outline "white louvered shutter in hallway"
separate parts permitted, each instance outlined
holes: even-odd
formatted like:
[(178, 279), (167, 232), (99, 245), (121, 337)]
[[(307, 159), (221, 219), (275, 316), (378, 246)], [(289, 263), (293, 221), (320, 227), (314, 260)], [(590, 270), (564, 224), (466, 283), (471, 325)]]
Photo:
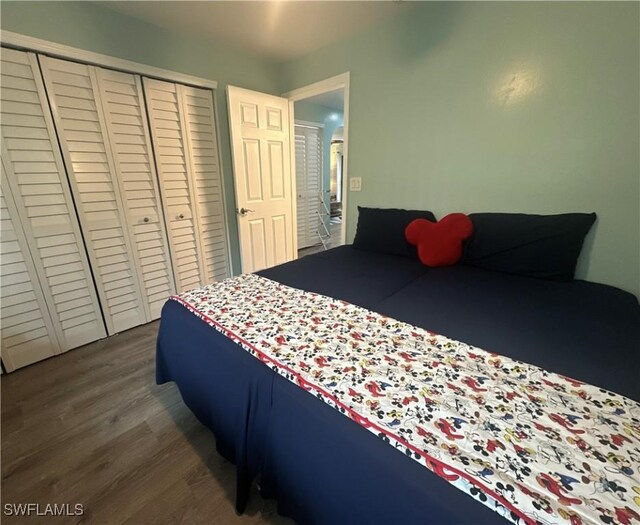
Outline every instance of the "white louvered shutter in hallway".
[[(175, 291), (174, 280), (158, 186), (150, 140), (140, 77), (95, 67), (100, 91), (100, 96), (116, 170), (132, 235), (132, 242), (137, 260), (144, 299), (151, 319), (157, 319), (166, 300)], [(112, 282), (107, 287), (115, 288), (117, 284)]]
[[(106, 335), (93, 281), (75, 212), (46, 97), (36, 58), (33, 54), (3, 48), (1, 52), (2, 61), (0, 95), (2, 101), (1, 110), (2, 148), (5, 194), (10, 190), (16, 210), (12, 216), (14, 226), (24, 232), (24, 242), (28, 245), (37, 279), (30, 275), (32, 291), (41, 288), (55, 329), (60, 349), (64, 351), (101, 338)], [(15, 357), (14, 366), (21, 366), (50, 354), (43, 350), (28, 350), (25, 338), (23, 358)], [(12, 290), (26, 289), (28, 284), (24, 283)], [(35, 328), (32, 336), (42, 332)], [(3, 300), (3, 314), (7, 303)]]
[(299, 248), (320, 244), (319, 230), (321, 226), (319, 213), (322, 196), (322, 128), (304, 125), (295, 125), (295, 137), (297, 197), (298, 243)]
[(40, 61), (53, 114), (87, 247), (109, 333), (113, 334), (144, 323), (148, 318), (143, 299), (122, 196), (116, 175), (116, 167), (107, 140), (107, 133), (101, 108), (95, 69), (87, 65), (41, 56)]
[(296, 180), (297, 235), (298, 241), (298, 249), (304, 248), (310, 245), (308, 238), (307, 213), (308, 208), (306, 166), (306, 136), (303, 130), (300, 126), (295, 126), (295, 158)]
[(308, 203), (307, 218), (308, 216), (307, 233), (310, 237), (310, 245), (316, 245), (320, 243), (320, 227), (321, 220), (320, 211), (322, 195), (322, 128), (308, 128), (307, 133), (307, 178), (308, 182), (307, 187)]
[(10, 371), (54, 355), (60, 352), (60, 348), (39, 281), (20, 222), (12, 220), (17, 214), (5, 173), (2, 165), (2, 180), (0, 186), (0, 297), (2, 305), (0, 327), (2, 336), (0, 349), (6, 369)]

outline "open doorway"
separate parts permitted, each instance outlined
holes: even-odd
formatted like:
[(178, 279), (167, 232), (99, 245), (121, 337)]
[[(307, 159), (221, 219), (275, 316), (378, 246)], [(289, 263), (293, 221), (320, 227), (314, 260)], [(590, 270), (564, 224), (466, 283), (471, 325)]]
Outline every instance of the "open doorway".
[(294, 91), (285, 95), (291, 102), (294, 118), (293, 126), (296, 190), (298, 257), (332, 248), (344, 244), (346, 228), (346, 168), (348, 117), (348, 99), (349, 77), (347, 73)]

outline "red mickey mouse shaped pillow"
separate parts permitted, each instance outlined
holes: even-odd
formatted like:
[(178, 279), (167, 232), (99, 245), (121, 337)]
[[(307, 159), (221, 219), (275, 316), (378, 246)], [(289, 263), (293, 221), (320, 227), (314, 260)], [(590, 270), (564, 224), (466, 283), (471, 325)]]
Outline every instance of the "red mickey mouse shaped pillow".
[(446, 216), (436, 223), (422, 218), (413, 220), (405, 229), (405, 238), (411, 244), (417, 247), (419, 260), (425, 265), (431, 267), (448, 266), (456, 264), (462, 258), (463, 242), (473, 234), (473, 222), (463, 213), (454, 213)]

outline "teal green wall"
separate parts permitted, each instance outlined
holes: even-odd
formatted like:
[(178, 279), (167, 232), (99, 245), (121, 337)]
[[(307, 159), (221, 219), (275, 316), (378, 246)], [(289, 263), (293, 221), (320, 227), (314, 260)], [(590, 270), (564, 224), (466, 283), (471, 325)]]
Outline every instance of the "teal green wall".
[(230, 84), (274, 94), (278, 93), (276, 70), (274, 64), (213, 41), (203, 41), (176, 34), (134, 18), (123, 15), (89, 2), (17, 2), (3, 0), (0, 4), (0, 24), (3, 29), (87, 50), (217, 81), (218, 87), (216, 94), (221, 145), (221, 160), (224, 173), (233, 265), (237, 272), (240, 268), (238, 240), (226, 97), (226, 86)]
[[(337, 128), (344, 125), (343, 112), (317, 104), (304, 101), (299, 101), (294, 103), (294, 116), (295, 120), (300, 120), (319, 124), (323, 125), (323, 185), (325, 190), (330, 189), (330, 163), (331, 139), (334, 133)], [(324, 197), (326, 206), (329, 210), (330, 204), (330, 193), (325, 193)], [(329, 218), (327, 216), (326, 225), (329, 229)], [(334, 120), (333, 116), (337, 116)]]
[(234, 265), (238, 269), (238, 247), (225, 91), (227, 83), (270, 93), (281, 93), (350, 70), (351, 76), (349, 174), (363, 178), (363, 192), (348, 195), (348, 238), (354, 237), (357, 204), (430, 208), (439, 216), (451, 211), (515, 211), (537, 213), (596, 211), (600, 219), (588, 239), (577, 275), (640, 293), (640, 70), (639, 4), (635, 2), (427, 2), (400, 9), (398, 16), (340, 43), (329, 46), (304, 57), (277, 65), (213, 41), (185, 37), (87, 2), (4, 2), (0, 3), (2, 29), (218, 81), (217, 101)]
[[(639, 4), (602, 2), (495, 2), (426, 2), (349, 39), (280, 66), (281, 93), (350, 70), (349, 175), (362, 177), (363, 191), (348, 194), (348, 239), (353, 239), (358, 205), (430, 208), (439, 216), (454, 211), (500, 211), (542, 213), (596, 211), (599, 219), (586, 244), (577, 276), (614, 285), (638, 294), (640, 290), (640, 192), (639, 80), (640, 76)], [(518, 97), (518, 89), (531, 91)]]

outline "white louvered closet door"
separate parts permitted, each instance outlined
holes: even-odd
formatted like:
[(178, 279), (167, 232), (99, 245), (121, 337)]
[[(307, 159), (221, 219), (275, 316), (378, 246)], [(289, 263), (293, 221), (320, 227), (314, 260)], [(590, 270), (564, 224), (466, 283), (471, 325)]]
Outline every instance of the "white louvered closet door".
[(99, 96), (99, 89), (95, 69), (86, 65), (40, 56), (41, 66), (80, 220), (109, 334), (113, 334), (144, 323), (149, 317), (144, 305), (134, 250), (132, 245), (126, 210), (116, 174), (115, 162), (107, 141), (107, 134)]
[(156, 161), (161, 185), (163, 201), (178, 290), (183, 291), (229, 276), (228, 249), (213, 104), (210, 91), (144, 78), (144, 86)]
[[(11, 191), (12, 198), (5, 197), (5, 204), (15, 203), (15, 210), (11, 212), (13, 222), (12, 231), (23, 231), (24, 245), (28, 245), (33, 267), (30, 271), (30, 283), (17, 283), (8, 290), (2, 304), (3, 316), (8, 303), (25, 299), (20, 297), (7, 298), (23, 291), (30, 297), (28, 287), (37, 295), (40, 288), (58, 339), (58, 348), (65, 351), (101, 338), (106, 334), (98, 301), (57, 142), (50, 111), (35, 55), (10, 49), (1, 49), (2, 77), (0, 86), (3, 176), (4, 195)], [(50, 354), (38, 346), (44, 344), (42, 327), (36, 327), (36, 321), (32, 320), (22, 326), (25, 331), (22, 337), (21, 357), (14, 356), (14, 366), (21, 366), (57, 352), (54, 343)], [(16, 252), (7, 251), (2, 256), (4, 262), (18, 256)], [(22, 253), (28, 268), (29, 264), (24, 246)], [(29, 346), (29, 337), (34, 337), (34, 344), (39, 348)], [(3, 326), (3, 339), (9, 324)]]
[(298, 247), (303, 248), (321, 243), (320, 238), (321, 217), (319, 213), (322, 196), (322, 128), (303, 125), (295, 125), (295, 136), (297, 198)]
[(179, 85), (178, 89), (181, 96), (181, 106), (184, 124), (186, 128), (187, 149), (190, 153), (188, 157), (196, 197), (195, 201), (203, 256), (205, 282), (209, 283), (230, 277), (226, 223), (220, 167), (212, 92), (208, 90)]
[(204, 266), (195, 210), (195, 192), (189, 166), (184, 125), (182, 121), (180, 107), (180, 96), (177, 85), (173, 83), (144, 78), (143, 81), (156, 161), (162, 192), (163, 204), (167, 225), (177, 288), (179, 292), (198, 287), (205, 282)]
[(8, 372), (59, 353), (60, 349), (52, 320), (49, 313), (39, 281), (20, 222), (12, 219), (18, 215), (10, 190), (3, 164), (0, 188), (0, 298), (2, 306), (1, 311), (1, 344), (2, 360)]
[(140, 77), (133, 75), (95, 67), (111, 147), (129, 224), (143, 291), (144, 303), (150, 320), (160, 318), (161, 309), (169, 296), (175, 292), (174, 280), (166, 233), (150, 139)]

